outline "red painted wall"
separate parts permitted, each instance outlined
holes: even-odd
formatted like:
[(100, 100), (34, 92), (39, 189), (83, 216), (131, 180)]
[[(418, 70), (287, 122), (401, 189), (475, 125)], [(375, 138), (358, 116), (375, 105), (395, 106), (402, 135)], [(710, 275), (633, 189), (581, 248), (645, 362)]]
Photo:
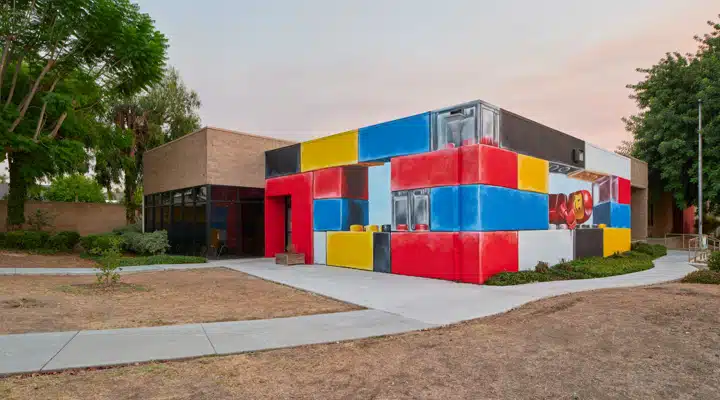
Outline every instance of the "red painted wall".
[(630, 180), (618, 177), (618, 202), (622, 204), (631, 204), (631, 184)]
[(305, 173), (267, 179), (265, 191), (265, 240), (266, 246), (265, 257), (273, 257), (277, 254), (285, 251), (284, 243), (285, 231), (285, 196), (291, 196), (291, 204), (292, 242), (296, 251), (305, 254), (305, 264), (312, 264), (313, 258), (312, 203), (313, 172)]
[(367, 167), (359, 166), (348, 166), (342, 167), (331, 168), (314, 171), (313, 197), (316, 199), (339, 198), (346, 198), (368, 200), (368, 172)]
[(391, 237), (391, 272), (395, 274), (450, 280), (458, 280), (458, 233), (448, 232), (392, 232)]
[(459, 251), (460, 257), (459, 280), (463, 282), (480, 284), (485, 282), (491, 276), (501, 272), (517, 272), (519, 268), (518, 241), (518, 232), (459, 232)]
[(460, 157), (461, 167), (460, 184), (483, 184), (517, 189), (518, 185), (518, 167), (517, 154), (513, 152), (492, 146), (478, 144), (460, 147)]
[(454, 148), (435, 151), (431, 152), (399, 157), (395, 157), (391, 159), (391, 190), (395, 191), (422, 188), (428, 188), (440, 186), (450, 186), (459, 184), (460, 171), (459, 156), (459, 149)]

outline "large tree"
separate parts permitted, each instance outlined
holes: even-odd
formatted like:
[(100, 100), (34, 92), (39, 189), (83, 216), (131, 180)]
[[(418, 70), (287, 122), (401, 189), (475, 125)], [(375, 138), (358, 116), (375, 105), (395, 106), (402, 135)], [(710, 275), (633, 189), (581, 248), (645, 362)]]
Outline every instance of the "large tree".
[(44, 193), (44, 198), (51, 201), (68, 202), (105, 203), (105, 198), (102, 188), (99, 183), (83, 174), (72, 174), (54, 178)]
[(117, 94), (130, 95), (156, 82), (162, 77), (167, 46), (165, 37), (154, 28), (153, 21), (127, 0), (0, 0), (0, 41), (2, 48), (0, 59), (0, 143), (9, 162), (10, 188), (8, 203), (8, 223), (10, 227), (20, 226), (24, 221), (24, 204), (27, 188), (38, 179), (86, 169), (88, 158), (86, 149), (94, 143), (93, 136), (102, 133), (101, 115), (106, 98)]
[(113, 184), (123, 184), (123, 202), (126, 208), (126, 223), (134, 223), (137, 212), (141, 206), (141, 197), (134, 195), (140, 191), (143, 175), (143, 158), (145, 151), (192, 132), (200, 127), (200, 118), (198, 112), (201, 104), (197, 93), (185, 85), (176, 69), (168, 68), (162, 80), (145, 91), (133, 96), (120, 96), (112, 101), (108, 118), (113, 126), (113, 132), (110, 139), (105, 141), (96, 154), (96, 178), (109, 192)]
[(716, 206), (720, 205), (720, 24), (710, 21), (711, 33), (695, 37), (699, 47), (694, 54), (669, 53), (652, 67), (637, 69), (646, 75), (642, 81), (629, 87), (640, 111), (624, 121), (633, 137), (632, 155), (647, 162), (649, 166), (649, 179), (652, 187), (672, 193), (679, 207), (697, 204), (698, 180), (698, 100), (702, 100), (704, 110), (703, 123), (703, 163), (704, 198)]

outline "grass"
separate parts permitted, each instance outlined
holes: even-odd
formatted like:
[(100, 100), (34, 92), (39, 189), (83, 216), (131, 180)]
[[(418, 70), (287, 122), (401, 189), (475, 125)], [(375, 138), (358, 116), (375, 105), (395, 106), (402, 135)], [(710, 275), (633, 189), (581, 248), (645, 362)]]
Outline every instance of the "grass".
[[(147, 265), (178, 264), (183, 264), (206, 263), (207, 259), (203, 257), (176, 255), (167, 255), (142, 256), (125, 256), (121, 258), (119, 267), (123, 267)], [(103, 257), (90, 255), (84, 252), (81, 256), (84, 258), (91, 259), (97, 262), (101, 262), (102, 258)]]
[(699, 270), (689, 274), (682, 279), (681, 282), (684, 283), (709, 284), (718, 285), (720, 284), (720, 272), (716, 271), (708, 270)]
[(646, 270), (653, 267), (652, 260), (665, 255), (667, 251), (665, 246), (642, 244), (633, 245), (633, 250), (620, 254), (616, 254), (605, 258), (595, 257), (575, 260), (558, 264), (548, 268), (540, 266), (534, 271), (505, 272), (490, 277), (484, 284), (498, 286), (505, 286), (539, 282), (566, 280), (599, 278), (626, 274)]

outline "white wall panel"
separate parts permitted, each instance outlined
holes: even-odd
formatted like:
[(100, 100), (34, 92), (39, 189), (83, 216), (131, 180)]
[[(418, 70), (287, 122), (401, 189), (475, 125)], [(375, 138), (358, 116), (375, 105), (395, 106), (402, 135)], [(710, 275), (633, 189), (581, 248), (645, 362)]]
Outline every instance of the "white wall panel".
[(573, 230), (541, 230), (539, 231), (519, 231), (518, 235), (519, 255), (519, 270), (533, 270), (539, 261), (547, 262), (551, 266), (562, 262), (563, 260), (568, 261), (573, 259)]
[(314, 264), (326, 264), (327, 250), (327, 236), (326, 232), (314, 232), (313, 237), (313, 242)]
[(630, 159), (610, 151), (605, 150), (588, 143), (585, 143), (585, 168), (588, 170), (622, 177), (626, 179), (631, 179), (631, 164)]

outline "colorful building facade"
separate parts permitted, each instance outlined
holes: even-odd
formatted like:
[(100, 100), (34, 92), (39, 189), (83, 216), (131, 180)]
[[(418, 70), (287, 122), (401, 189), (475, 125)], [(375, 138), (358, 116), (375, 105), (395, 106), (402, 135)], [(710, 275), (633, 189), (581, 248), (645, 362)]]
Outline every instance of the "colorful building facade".
[(553, 264), (578, 258), (610, 255), (630, 249), (631, 193), (631, 160), (484, 102), (476, 101), (271, 150), (265, 153), (266, 178), (265, 193), (265, 255), (271, 257), (291, 246), (304, 255), (307, 264), (317, 264), (481, 284), (496, 273), (533, 269), (540, 262)]

